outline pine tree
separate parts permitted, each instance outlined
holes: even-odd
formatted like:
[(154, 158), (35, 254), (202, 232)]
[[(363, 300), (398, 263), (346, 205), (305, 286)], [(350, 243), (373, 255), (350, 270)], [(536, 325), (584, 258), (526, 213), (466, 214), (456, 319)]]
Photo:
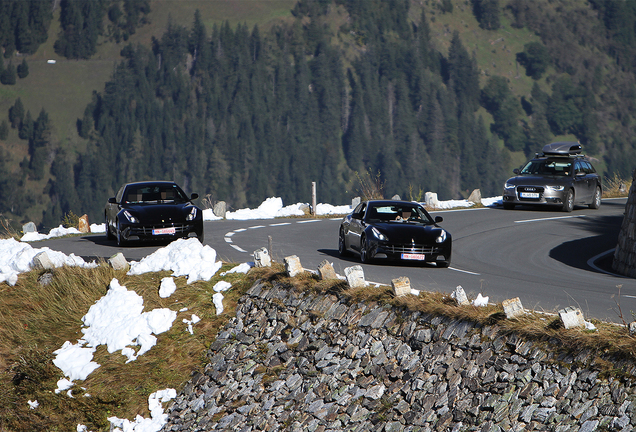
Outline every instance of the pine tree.
[(22, 103), (21, 98), (18, 98), (12, 107), (10, 107), (8, 115), (11, 126), (13, 129), (20, 127), (24, 117), (24, 107)]
[(4, 84), (5, 85), (15, 85), (17, 80), (16, 69), (12, 64), (9, 64), (0, 76), (0, 83)]
[(22, 63), (17, 67), (17, 74), (20, 79), (24, 79), (28, 76), (29, 72), (28, 63), (27, 65), (26, 59), (23, 59)]

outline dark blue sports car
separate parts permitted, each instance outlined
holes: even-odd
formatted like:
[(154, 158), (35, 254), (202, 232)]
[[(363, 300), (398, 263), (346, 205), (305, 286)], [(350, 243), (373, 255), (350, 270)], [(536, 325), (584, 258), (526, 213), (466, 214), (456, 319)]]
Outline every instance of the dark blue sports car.
[(439, 267), (448, 267), (451, 261), (452, 239), (449, 233), (437, 225), (444, 219), (438, 215), (434, 220), (421, 205), (415, 202), (388, 200), (375, 200), (360, 203), (352, 213), (348, 215), (342, 220), (339, 231), (339, 253), (344, 256), (353, 251), (359, 254), (362, 262), (367, 263), (376, 258), (380, 258), (405, 261), (435, 263)]
[(110, 198), (105, 207), (106, 232), (108, 239), (115, 239), (120, 246), (130, 241), (145, 240), (171, 241), (177, 238), (197, 237), (203, 244), (204, 236), (202, 211), (191, 202), (199, 196), (194, 192), (189, 198), (176, 183), (168, 181), (151, 181), (125, 184), (120, 188), (115, 197)]

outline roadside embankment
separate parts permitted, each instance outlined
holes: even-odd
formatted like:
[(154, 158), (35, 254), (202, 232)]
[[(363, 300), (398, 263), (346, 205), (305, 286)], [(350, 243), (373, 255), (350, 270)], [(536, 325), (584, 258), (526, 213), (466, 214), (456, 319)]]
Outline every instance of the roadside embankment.
[(191, 380), (168, 408), (168, 421), (162, 431), (256, 430), (351, 431), (506, 431), (539, 430), (590, 432), (596, 430), (631, 431), (636, 424), (636, 391), (631, 379), (636, 373), (634, 359), (610, 361), (585, 350), (574, 353), (566, 350), (555, 341), (525, 340), (495, 324), (485, 325), (373, 303), (359, 303), (340, 295), (300, 293), (276, 281), (265, 283), (259, 280), (240, 300), (234, 317), (209, 346), (209, 362), (203, 371), (193, 373)]

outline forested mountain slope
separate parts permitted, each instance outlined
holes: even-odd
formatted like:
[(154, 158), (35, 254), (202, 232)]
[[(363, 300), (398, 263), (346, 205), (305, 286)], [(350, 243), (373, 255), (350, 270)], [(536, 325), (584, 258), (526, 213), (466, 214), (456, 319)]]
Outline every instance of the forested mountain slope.
[[(311, 182), (316, 180), (320, 202), (347, 203), (356, 193), (357, 173), (380, 173), (387, 194), (416, 199), (419, 191), (436, 191), (442, 199), (458, 198), (479, 187), (484, 195), (498, 195), (509, 170), (553, 139), (579, 139), (605, 176), (628, 175), (636, 161), (633, 141), (635, 33), (636, 1), (470, 0), (301, 0), (274, 21), (269, 15), (266, 25), (212, 21), (210, 10), (197, 11), (186, 23), (171, 18), (160, 36), (147, 40), (138, 36), (160, 9), (174, 7), (177, 2), (131, 0), (86, 2), (62, 0), (58, 10), (38, 10), (43, 18), (31, 24), (33, 29), (48, 28), (49, 40), (33, 37), (31, 45), (17, 46), (25, 26), (0, 34), (7, 69), (40, 57), (45, 47), (84, 66), (115, 46), (121, 56), (106, 83), (85, 98), (72, 129), (50, 121), (56, 106), (24, 107), (20, 94), (28, 95), (29, 75), (0, 86), (5, 112), (0, 112), (0, 211), (20, 221), (31, 217), (47, 227), (58, 225), (65, 212), (88, 213), (92, 220), (101, 220), (103, 204), (123, 182), (156, 178), (176, 180), (190, 191), (228, 202), (234, 208), (257, 205), (269, 196), (281, 196), (285, 202), (308, 201)], [(18, 13), (13, 1), (0, 1), (0, 22)], [(227, 1), (238, 9), (246, 3)], [(34, 6), (39, 0), (22, 2)], [(21, 85), (21, 93), (10, 90)]]

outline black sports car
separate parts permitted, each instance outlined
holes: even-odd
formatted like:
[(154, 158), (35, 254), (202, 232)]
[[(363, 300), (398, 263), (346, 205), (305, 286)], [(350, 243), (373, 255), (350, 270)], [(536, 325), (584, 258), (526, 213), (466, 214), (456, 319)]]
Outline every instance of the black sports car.
[(168, 181), (150, 181), (125, 184), (120, 188), (115, 197), (110, 198), (106, 204), (105, 209), (106, 232), (108, 239), (115, 239), (120, 246), (130, 241), (139, 240), (172, 240), (178, 238), (197, 237), (203, 244), (204, 236), (202, 211), (191, 202), (199, 196), (195, 192), (189, 198), (176, 183)]
[(352, 213), (348, 215), (342, 220), (339, 231), (339, 255), (347, 255), (351, 250), (359, 253), (362, 262), (367, 263), (375, 258), (436, 263), (438, 267), (448, 267), (451, 261), (452, 239), (449, 233), (436, 224), (444, 219), (438, 215), (434, 220), (420, 204), (406, 201), (383, 200), (361, 202)]

